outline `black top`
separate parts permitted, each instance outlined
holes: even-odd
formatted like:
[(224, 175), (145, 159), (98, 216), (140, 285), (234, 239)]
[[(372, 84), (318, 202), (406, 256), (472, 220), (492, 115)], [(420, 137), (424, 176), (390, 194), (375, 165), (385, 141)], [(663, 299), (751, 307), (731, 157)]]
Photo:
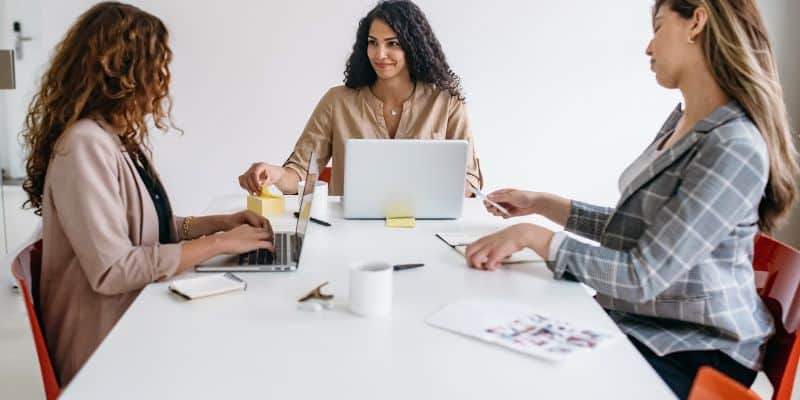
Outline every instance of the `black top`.
[(171, 222), (173, 218), (172, 210), (164, 188), (145, 156), (139, 151), (131, 152), (131, 157), (133, 160), (140, 177), (147, 189), (155, 207), (158, 219), (159, 227), (159, 242), (163, 244), (171, 242)]

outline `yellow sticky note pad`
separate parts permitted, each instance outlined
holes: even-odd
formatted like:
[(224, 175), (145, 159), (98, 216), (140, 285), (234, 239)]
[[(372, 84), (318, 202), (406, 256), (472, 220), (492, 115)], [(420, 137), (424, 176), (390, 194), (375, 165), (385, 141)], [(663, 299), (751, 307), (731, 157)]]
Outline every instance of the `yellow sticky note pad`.
[(247, 209), (255, 213), (266, 217), (285, 213), (285, 201), (283, 196), (268, 192), (266, 188), (264, 188), (259, 196), (248, 195), (247, 200)]
[(414, 228), (416, 225), (415, 218), (411, 217), (402, 217), (398, 218), (386, 218), (386, 227), (399, 228)]

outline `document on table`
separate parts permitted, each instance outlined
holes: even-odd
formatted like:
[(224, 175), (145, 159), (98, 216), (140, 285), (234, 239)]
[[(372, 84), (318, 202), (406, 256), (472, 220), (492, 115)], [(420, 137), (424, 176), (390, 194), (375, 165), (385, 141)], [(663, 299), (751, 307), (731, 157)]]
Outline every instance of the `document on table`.
[(528, 355), (542, 358), (551, 361), (561, 361), (580, 351), (589, 351), (609, 343), (621, 335), (595, 329), (591, 327), (581, 326), (549, 316), (528, 306), (500, 299), (470, 299), (449, 304), (427, 318), (426, 322), (432, 326), (495, 344)]
[[(492, 232), (441, 232), (434, 235), (449, 246), (463, 255), (465, 254), (466, 248), (469, 244)], [(502, 261), (503, 264), (513, 264), (539, 262), (544, 263), (545, 261), (537, 254), (532, 250), (527, 248), (513, 254), (508, 258)]]

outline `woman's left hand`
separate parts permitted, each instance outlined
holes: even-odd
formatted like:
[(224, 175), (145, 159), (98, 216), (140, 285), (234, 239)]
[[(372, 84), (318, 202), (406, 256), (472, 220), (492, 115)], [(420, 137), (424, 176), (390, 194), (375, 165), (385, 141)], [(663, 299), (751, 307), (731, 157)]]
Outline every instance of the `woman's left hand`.
[(504, 229), (479, 239), (468, 246), (465, 253), (468, 264), (472, 268), (488, 270), (497, 270), (502, 264), (502, 260), (527, 247), (531, 248), (542, 257), (547, 257), (547, 248), (552, 237), (552, 232), (536, 225), (525, 223), (520, 223)]
[(253, 227), (258, 227), (265, 228), (270, 227), (269, 221), (264, 217), (249, 210), (244, 210), (239, 212), (231, 214), (225, 216), (225, 227), (221, 230), (227, 231), (241, 225), (249, 225)]

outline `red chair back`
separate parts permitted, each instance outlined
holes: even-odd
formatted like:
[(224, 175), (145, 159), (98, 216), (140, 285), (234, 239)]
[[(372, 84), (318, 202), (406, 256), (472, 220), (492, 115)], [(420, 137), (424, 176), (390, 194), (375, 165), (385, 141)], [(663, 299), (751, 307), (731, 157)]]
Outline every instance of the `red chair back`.
[(58, 397), (60, 393), (60, 388), (52, 364), (42, 331), (35, 299), (38, 299), (38, 286), (41, 269), (42, 241), (40, 240), (25, 248), (12, 262), (12, 271), (24, 299), (39, 362), (46, 398), (50, 400)]
[(800, 355), (800, 338), (797, 334), (797, 329), (800, 324), (800, 296), (796, 296), (800, 285), (800, 251), (765, 235), (757, 235), (755, 242), (755, 248), (753, 264), (756, 274), (764, 276), (759, 281), (758, 290), (759, 294), (774, 318), (776, 331), (774, 336), (768, 341), (764, 362), (764, 371), (774, 387), (773, 400), (790, 400)]
[(327, 167), (320, 173), (319, 178), (319, 180), (328, 183), (330, 183), (332, 171), (332, 167)]
[(704, 366), (699, 369), (687, 400), (760, 400), (758, 394), (722, 373), (708, 366)]

